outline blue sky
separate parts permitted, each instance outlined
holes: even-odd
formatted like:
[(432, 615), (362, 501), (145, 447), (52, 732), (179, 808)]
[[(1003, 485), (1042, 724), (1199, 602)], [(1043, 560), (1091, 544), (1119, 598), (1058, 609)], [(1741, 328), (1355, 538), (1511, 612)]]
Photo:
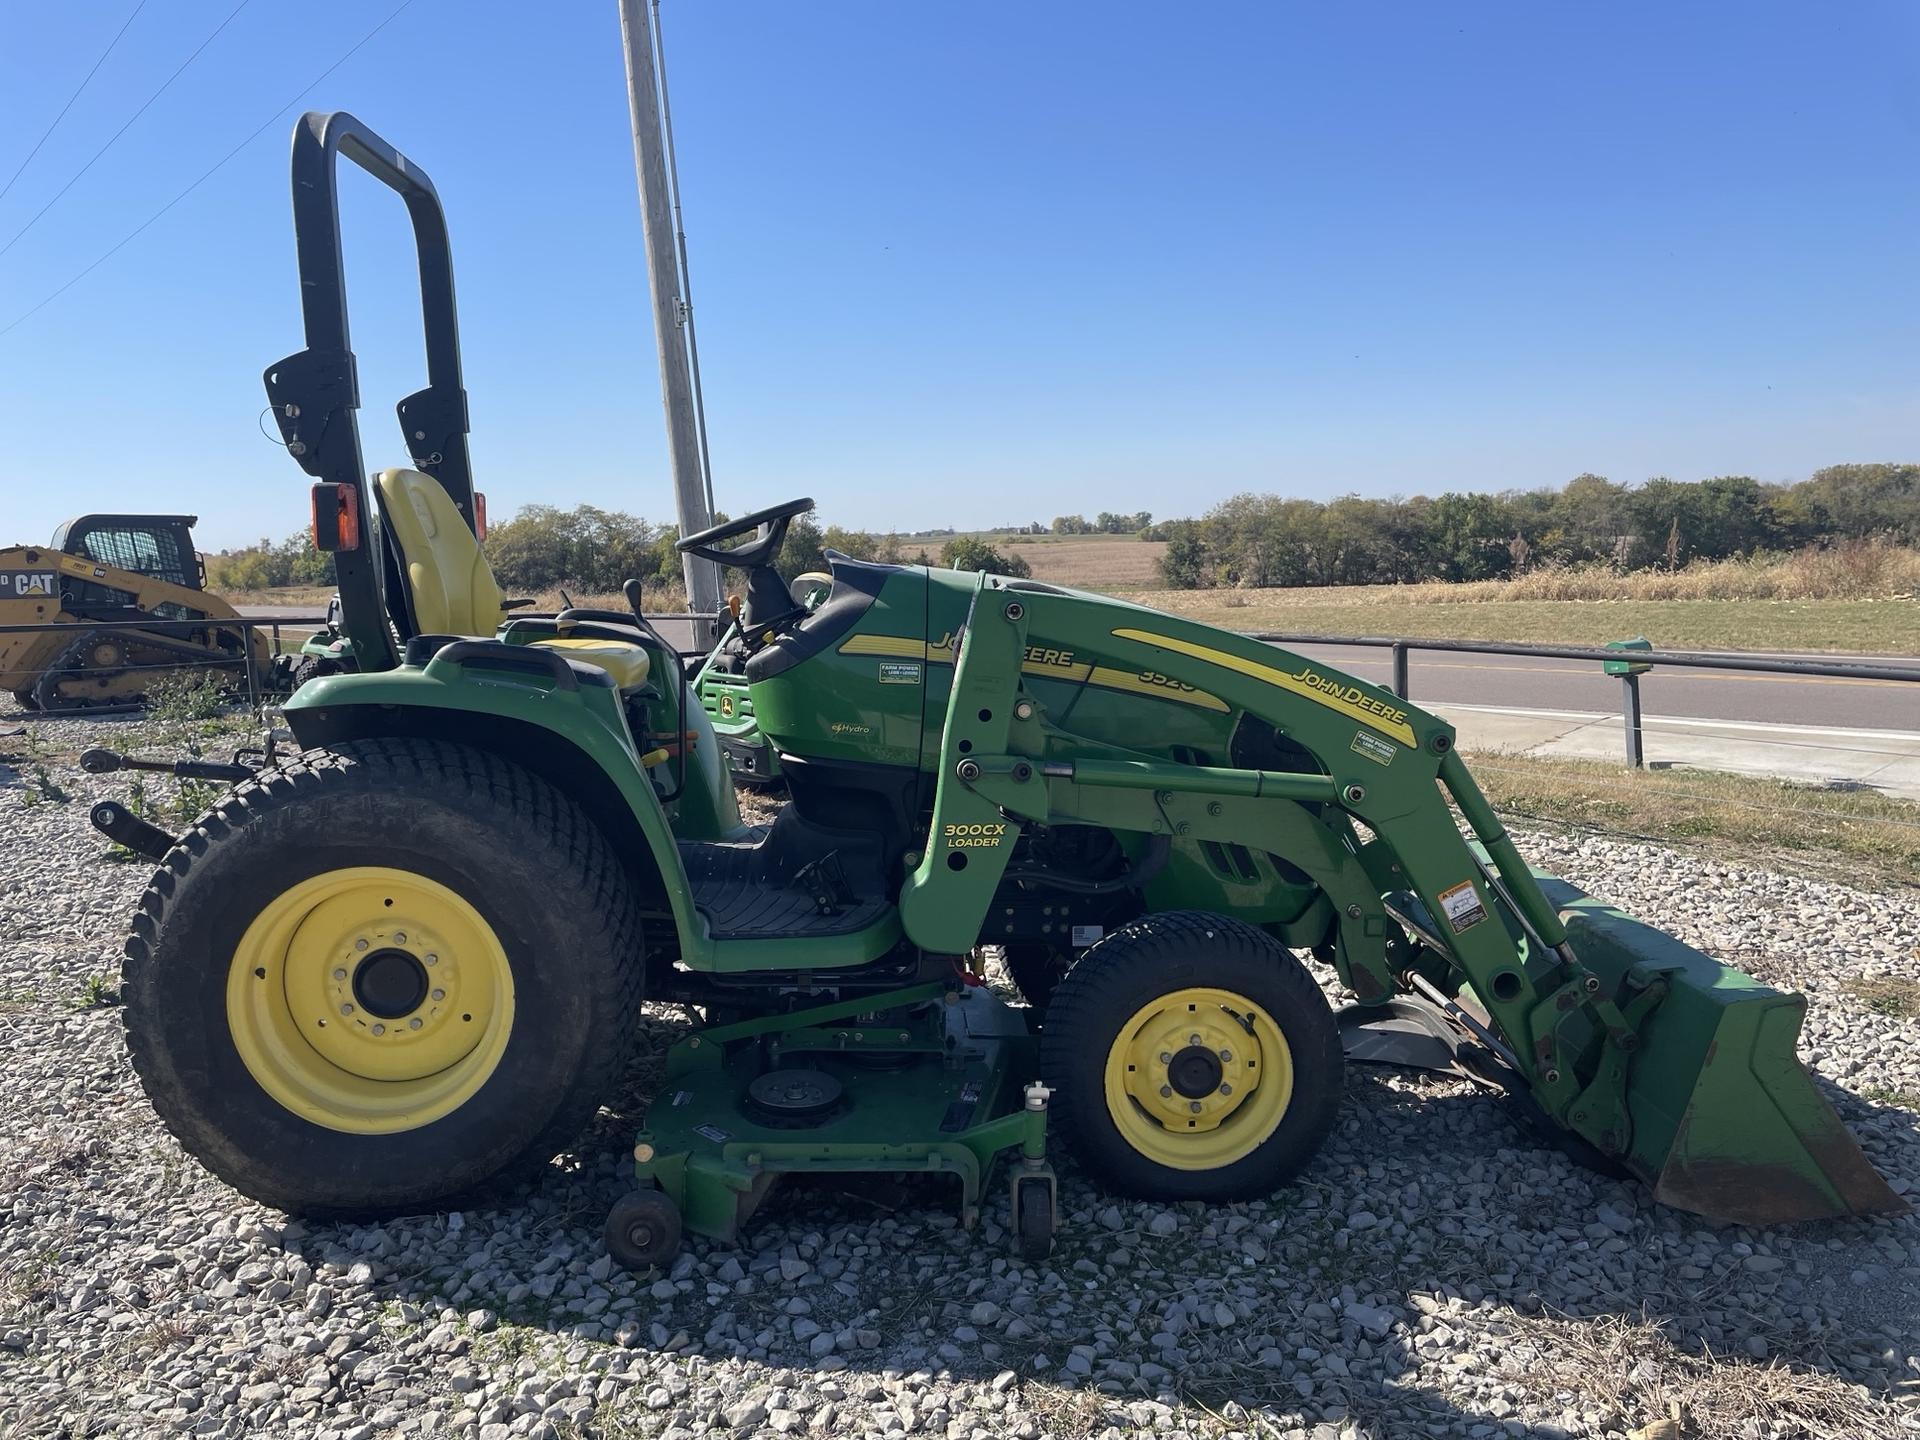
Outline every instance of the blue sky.
[[(1920, 7), (1672, 4), (874, 3), (666, 0), (667, 39), (720, 504), (735, 511), (811, 493), (828, 521), (879, 529), (1011, 522), (1106, 509), (1188, 515), (1245, 488), (1321, 497), (1555, 484), (1576, 474), (1797, 477), (1822, 464), (1920, 454)], [(195, 193), (72, 289), (0, 339), (0, 541), (39, 539), (70, 512), (124, 507), (194, 510), (207, 549), (303, 526), (307, 480), (260, 433), (261, 369), (299, 346), (285, 139), (300, 108), (351, 108), (431, 172), (451, 215), (477, 476), (497, 517), (531, 501), (594, 504), (672, 518), (614, 0), (545, 5), (416, 0), (386, 29)], [(148, 217), (376, 25), (397, 0), (253, 1), (85, 177), (0, 259), (0, 327), (37, 303)], [(370, 467), (402, 459), (390, 404), (421, 382), (417, 312), (402, 210), (371, 182), (352, 185), (345, 222)], [(152, 0), (0, 207), (3, 245), (233, 8), (229, 0)], [(0, 9), (0, 184), (131, 11), (133, 0)]]

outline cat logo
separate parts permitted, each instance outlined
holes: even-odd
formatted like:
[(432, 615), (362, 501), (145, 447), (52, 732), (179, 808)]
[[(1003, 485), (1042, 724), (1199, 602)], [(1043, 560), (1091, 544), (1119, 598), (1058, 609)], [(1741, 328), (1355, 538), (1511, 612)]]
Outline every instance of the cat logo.
[(58, 578), (56, 572), (28, 571), (0, 571), (0, 598), (52, 597), (58, 593)]

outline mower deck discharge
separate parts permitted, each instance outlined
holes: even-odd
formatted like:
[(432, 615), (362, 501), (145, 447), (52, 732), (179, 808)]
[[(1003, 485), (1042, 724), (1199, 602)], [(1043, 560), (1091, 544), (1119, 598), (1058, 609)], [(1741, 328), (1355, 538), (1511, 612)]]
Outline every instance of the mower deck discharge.
[[(477, 541), (444, 216), (426, 176), (349, 116), (308, 115), (295, 133), (294, 194), (308, 347), (269, 369), (266, 384), (288, 451), (313, 478), (316, 543), (334, 552), (353, 671), (310, 679), (284, 707), (301, 754), (238, 785), (169, 848), (133, 923), (122, 990), (132, 1056), (151, 1100), (191, 1153), (244, 1192), (293, 1211), (420, 1211), (549, 1163), (613, 1094), (649, 1000), (686, 1007), (694, 1028), (674, 1045), (633, 1150), (636, 1187), (608, 1216), (608, 1247), (628, 1265), (664, 1262), (687, 1233), (732, 1238), (782, 1174), (865, 1171), (951, 1175), (970, 1224), (1008, 1177), (1008, 1228), (1026, 1256), (1045, 1254), (1056, 1214), (1048, 1145), (1064, 1141), (1094, 1183), (1130, 1195), (1216, 1203), (1268, 1193), (1313, 1160), (1341, 1105), (1344, 1057), (1448, 1069), (1509, 1096), (1519, 1116), (1591, 1161), (1639, 1176), (1662, 1201), (1724, 1219), (1761, 1223), (1902, 1211), (1794, 1055), (1804, 1005), (1526, 866), (1454, 749), (1453, 728), (1388, 691), (1245, 637), (1109, 599), (1028, 581), (831, 557), (832, 574), (789, 585), (773, 562), (802, 498), (681, 539), (681, 549), (745, 572), (744, 595), (714, 653), (689, 666), (657, 632), (629, 581), (628, 610), (526, 615), (502, 598)], [(336, 158), (349, 157), (406, 198), (420, 254), (430, 383), (398, 406), (413, 464), (364, 481), (335, 214)], [(713, 721), (725, 695), (777, 764), (790, 796), (771, 826), (745, 826)], [(975, 983), (988, 950), (1002, 957), (1026, 1004), (1008, 1005)], [(1312, 954), (1355, 998), (1337, 1018), (1301, 955)]]

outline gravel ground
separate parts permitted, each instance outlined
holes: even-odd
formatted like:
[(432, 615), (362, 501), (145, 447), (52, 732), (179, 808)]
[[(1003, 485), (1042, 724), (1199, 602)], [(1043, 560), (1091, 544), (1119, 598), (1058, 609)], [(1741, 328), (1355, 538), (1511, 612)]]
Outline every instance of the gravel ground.
[[(422, 1436), (1018, 1436), (1621, 1436), (1677, 1412), (1677, 1434), (1708, 1437), (1920, 1435), (1920, 1225), (1912, 1217), (1751, 1232), (1655, 1207), (1642, 1188), (1597, 1177), (1521, 1136), (1496, 1104), (1464, 1085), (1356, 1070), (1337, 1131), (1300, 1183), (1265, 1201), (1211, 1209), (1114, 1202), (1062, 1162), (1063, 1234), (1051, 1262), (1029, 1267), (1011, 1256), (1003, 1197), (976, 1234), (956, 1227), (943, 1192), (854, 1182), (783, 1189), (737, 1247), (695, 1242), (665, 1276), (610, 1270), (597, 1229), (623, 1182), (624, 1149), (675, 1018), (652, 1015), (645, 1054), (575, 1155), (506, 1205), (369, 1226), (302, 1224), (241, 1199), (200, 1172), (153, 1119), (127, 1064), (113, 993), (121, 936), (148, 867), (112, 861), (84, 818), (88, 799), (128, 793), (127, 777), (88, 778), (60, 760), (86, 744), (130, 742), (153, 728), (109, 720), (13, 723), (0, 713), (0, 1096), (0, 1433), (21, 1435)], [(1920, 894), (1880, 895), (1657, 846), (1590, 835), (1523, 835), (1529, 856), (1688, 940), (1811, 996), (1803, 1049), (1871, 1158), (1902, 1192), (1920, 1186)]]

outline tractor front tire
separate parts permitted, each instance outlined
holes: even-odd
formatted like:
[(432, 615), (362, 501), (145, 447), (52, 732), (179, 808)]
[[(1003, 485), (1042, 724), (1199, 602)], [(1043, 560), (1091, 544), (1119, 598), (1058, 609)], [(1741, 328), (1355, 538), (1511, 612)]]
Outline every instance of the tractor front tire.
[(344, 668), (338, 660), (322, 656), (303, 656), (292, 669), (289, 682), (289, 691), (296, 691), (308, 681), (342, 673)]
[(1316, 1152), (1332, 1126), (1343, 1090), (1343, 1054), (1332, 1012), (1311, 976), (1290, 952), (1254, 926), (1205, 912), (1169, 912), (1137, 919), (1099, 942), (1061, 979), (1053, 995), (1041, 1047), (1042, 1078), (1053, 1091), (1052, 1116), (1082, 1164), (1112, 1190), (1152, 1200), (1223, 1202), (1264, 1196), (1297, 1172)]
[(205, 1168), (255, 1200), (304, 1215), (374, 1215), (425, 1209), (540, 1167), (575, 1138), (621, 1074), (640, 1009), (644, 965), (630, 880), (602, 834), (571, 800), (531, 773), (480, 750), (424, 739), (377, 739), (317, 749), (234, 789), (185, 833), (157, 870), (135, 917), (122, 971), (125, 1024), (134, 1067), (162, 1121)]

